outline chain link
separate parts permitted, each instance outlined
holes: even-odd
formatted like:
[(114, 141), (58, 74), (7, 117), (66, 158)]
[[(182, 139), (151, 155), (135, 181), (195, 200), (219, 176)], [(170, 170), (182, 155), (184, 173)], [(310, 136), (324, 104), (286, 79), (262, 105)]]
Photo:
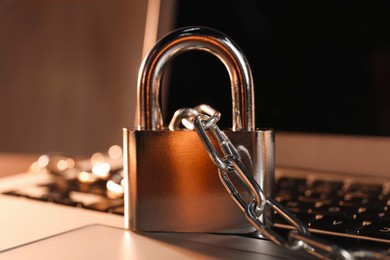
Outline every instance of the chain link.
[[(350, 260), (358, 258), (371, 259), (380, 259), (385, 258), (385, 254), (363, 250), (353, 251), (348, 251), (336, 245), (313, 236), (305, 225), (293, 214), (286, 209), (277, 201), (270, 197), (265, 197), (264, 193), (259, 185), (241, 161), (239, 154), (234, 146), (229, 139), (217, 125), (221, 115), (220, 113), (209, 106), (204, 105), (193, 108), (186, 108), (178, 110), (175, 114), (169, 126), (169, 130), (177, 130), (182, 125), (188, 129), (195, 130), (205, 147), (213, 163), (218, 167), (219, 176), (221, 181), (233, 200), (248, 220), (260, 233), (279, 246), (293, 250), (303, 249), (308, 253), (321, 259), (343, 259)], [(281, 236), (269, 226), (262, 222), (261, 217), (266, 207), (269, 207), (295, 228), (288, 233), (287, 239)], [(244, 199), (231, 179), (232, 175), (240, 180), (244, 187), (250, 194), (249, 199)], [(209, 137), (206, 130), (210, 130), (211, 136), (218, 144), (223, 153), (223, 157), (220, 156)]]

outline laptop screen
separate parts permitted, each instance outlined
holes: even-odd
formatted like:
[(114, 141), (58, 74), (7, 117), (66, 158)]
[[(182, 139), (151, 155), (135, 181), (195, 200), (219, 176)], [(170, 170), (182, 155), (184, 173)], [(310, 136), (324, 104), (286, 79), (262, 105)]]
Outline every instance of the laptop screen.
[[(390, 146), (387, 142), (390, 135), (390, 71), (390, 37), (387, 31), (390, 25), (390, 4), (385, 1), (377, 1), (370, 3), (344, 2), (290, 1), (286, 2), (276, 1), (226, 1), (222, 3), (200, 0), (196, 1), (177, 1), (175, 18), (173, 28), (195, 25), (211, 27), (221, 31), (233, 39), (241, 48), (251, 66), (255, 85), (256, 123), (257, 127), (273, 127), (277, 134), (277, 164), (306, 168), (316, 168), (334, 171), (360, 172), (366, 174), (377, 173), (376, 166), (383, 175), (389, 165), (380, 163), (387, 160), (381, 155), (390, 153)], [(170, 89), (167, 98), (167, 117), (171, 116), (176, 109), (205, 103), (209, 104), (222, 112), (221, 125), (227, 127), (231, 125), (231, 104), (230, 82), (227, 72), (219, 60), (209, 54), (198, 52), (189, 52), (181, 55), (173, 61), (170, 73)]]

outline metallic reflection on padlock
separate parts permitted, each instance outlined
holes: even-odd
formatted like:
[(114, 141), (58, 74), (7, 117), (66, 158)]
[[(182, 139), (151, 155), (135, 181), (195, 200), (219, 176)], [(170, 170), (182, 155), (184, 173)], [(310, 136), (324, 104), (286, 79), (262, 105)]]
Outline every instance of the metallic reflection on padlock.
[(223, 34), (212, 29), (200, 27), (192, 27), (177, 30), (167, 35), (155, 45), (141, 65), (138, 82), (138, 122), (137, 129), (124, 129), (124, 167), (127, 186), (125, 193), (125, 216), (126, 226), (137, 231), (196, 232), (245, 233), (255, 231), (227, 193), (219, 179), (217, 167), (212, 163), (197, 134), (193, 131), (184, 130), (178, 131), (170, 131), (164, 127), (159, 102), (160, 82), (165, 69), (173, 58), (183, 52), (193, 50), (202, 50), (217, 56), (227, 68), (231, 81), (232, 93), (233, 129), (224, 131), (238, 149), (242, 160), (251, 171), (267, 196), (272, 195), (274, 172), (274, 137), (273, 130), (255, 130), (253, 84), (250, 68), (246, 59), (236, 44)]

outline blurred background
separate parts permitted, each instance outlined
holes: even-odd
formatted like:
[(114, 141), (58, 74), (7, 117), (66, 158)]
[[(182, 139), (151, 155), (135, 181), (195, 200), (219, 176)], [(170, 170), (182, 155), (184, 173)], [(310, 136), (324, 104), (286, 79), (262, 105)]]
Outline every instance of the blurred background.
[(133, 127), (137, 72), (142, 59), (148, 1), (106, 0), (5, 0), (0, 2), (0, 152), (44, 153), (51, 151), (60, 151), (74, 155), (88, 155), (93, 152), (106, 150), (110, 145), (122, 143), (122, 127)]
[[(142, 59), (158, 37), (175, 28), (191, 25), (201, 25), (215, 28), (230, 36), (242, 49), (251, 65), (256, 89), (256, 114), (257, 126), (274, 128), (279, 131), (358, 135), (390, 136), (390, 36), (387, 31), (390, 26), (390, 2), (376, 1), (369, 4), (352, 1), (259, 1), (255, 0), (214, 2), (203, 0), (192, 1), (156, 0), (143, 1), (127, 0), (5, 0), (0, 2), (0, 152), (44, 153), (50, 151), (61, 151), (74, 155), (86, 155), (107, 149), (110, 145), (122, 143), (122, 127), (133, 127), (137, 74)], [(164, 108), (166, 120), (180, 107), (192, 107), (204, 102), (223, 112), (222, 126), (229, 127), (231, 123), (229, 79), (226, 70), (216, 58), (204, 53), (190, 52), (177, 57), (170, 68), (170, 82)], [(155, 17), (152, 21), (146, 17)]]

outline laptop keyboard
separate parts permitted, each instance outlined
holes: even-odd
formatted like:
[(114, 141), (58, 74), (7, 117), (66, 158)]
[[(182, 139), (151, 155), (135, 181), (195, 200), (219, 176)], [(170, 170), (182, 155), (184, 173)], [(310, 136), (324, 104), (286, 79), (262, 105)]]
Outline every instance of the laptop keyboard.
[[(290, 211), (296, 215), (303, 222), (307, 224), (311, 232), (328, 236), (347, 237), (352, 238), (356, 241), (369, 241), (385, 243), (390, 243), (390, 195), (385, 184), (359, 183), (340, 181), (327, 181), (303, 178), (281, 177), (276, 180), (275, 189), (275, 198)], [(80, 178), (61, 179), (55, 178), (49, 183), (40, 184), (35, 187), (9, 190), (2, 194), (16, 196), (74, 207), (120, 215), (124, 215), (124, 206), (123, 191), (116, 192), (124, 172), (119, 169), (110, 172), (111, 180), (98, 179), (91, 181), (80, 181)], [(275, 219), (275, 228), (286, 231), (293, 228), (285, 220), (276, 214)], [(119, 179), (113, 182), (115, 176)]]
[[(306, 224), (311, 232), (327, 235), (356, 238), (362, 240), (390, 243), (390, 212), (388, 209), (390, 205), (390, 196), (384, 184), (370, 183), (355, 183), (340, 181), (334, 181), (312, 180), (304, 178), (284, 177), (280, 177), (276, 183), (275, 192), (275, 198), (290, 211)], [(275, 226), (280, 228), (291, 229), (292, 227), (284, 220), (276, 214), (275, 219)]]
[(72, 179), (64, 180), (60, 186), (58, 182), (51, 182), (37, 185), (35, 188), (21, 189), (13, 189), (2, 193), (5, 195), (15, 196), (52, 203), (98, 211), (122, 215), (124, 214), (124, 204), (123, 195), (110, 195), (110, 190), (107, 189), (107, 182), (102, 180), (98, 180), (92, 183), (85, 184), (81, 182), (76, 178)]

